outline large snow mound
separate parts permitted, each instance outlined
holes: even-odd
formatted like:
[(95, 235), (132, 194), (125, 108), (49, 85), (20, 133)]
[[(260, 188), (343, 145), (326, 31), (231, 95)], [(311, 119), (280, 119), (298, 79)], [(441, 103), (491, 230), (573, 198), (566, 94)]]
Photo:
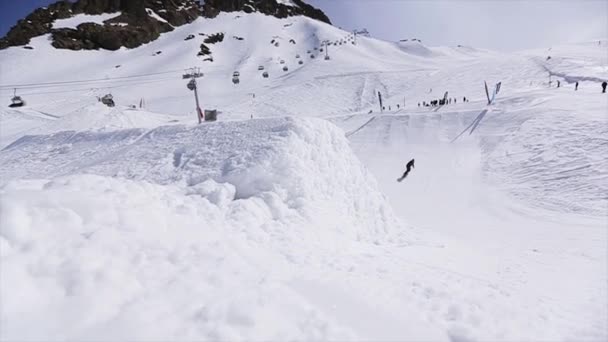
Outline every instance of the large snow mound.
[(278, 339), (353, 338), (359, 335), (336, 324), (305, 302), (283, 283), (294, 277), (294, 266), (313, 264), (315, 270), (339, 250), (347, 250), (354, 244), (384, 244), (400, 226), (374, 180), (352, 152), (342, 130), (321, 119), (280, 119), (219, 123), (201, 126), (165, 126), (150, 130), (136, 129), (107, 132), (65, 132), (44, 136), (26, 136), (0, 152), (2, 213), (0, 235), (3, 274), (0, 284), (4, 301), (1, 309), (2, 339), (84, 339), (88, 337), (139, 340), (163, 337), (169, 339)]
[(416, 41), (401, 41), (396, 43), (397, 47), (407, 53), (410, 54), (423, 57), (433, 57), (441, 54), (439, 54), (433, 51), (421, 43)]
[[(234, 187), (234, 199), (260, 197), (283, 203), (285, 213), (295, 210), (307, 218), (318, 220), (321, 227), (354, 237), (376, 238), (379, 233), (386, 233), (395, 223), (391, 212), (373, 179), (351, 151), (343, 132), (328, 122), (321, 120), (285, 118), (239, 122), (227, 122), (201, 126), (163, 126), (152, 129), (135, 129), (106, 132), (76, 132), (70, 131), (49, 135), (23, 137), (0, 152), (0, 174), (4, 181), (25, 178), (54, 178), (60, 176), (85, 173), (147, 181), (160, 184), (182, 183), (195, 188), (209, 179)], [(369, 227), (369, 230), (357, 230), (352, 227)]]

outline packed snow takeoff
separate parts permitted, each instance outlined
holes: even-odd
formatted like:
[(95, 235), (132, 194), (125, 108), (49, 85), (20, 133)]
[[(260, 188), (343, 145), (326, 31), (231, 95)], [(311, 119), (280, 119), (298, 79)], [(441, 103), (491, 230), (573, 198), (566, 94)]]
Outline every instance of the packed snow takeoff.
[(402, 176), (403, 177), (398, 178), (397, 181), (400, 182), (407, 177), (408, 173), (410, 172), (413, 167), (414, 169), (414, 164), (415, 160), (413, 159), (409, 161), (406, 166), (406, 170)]

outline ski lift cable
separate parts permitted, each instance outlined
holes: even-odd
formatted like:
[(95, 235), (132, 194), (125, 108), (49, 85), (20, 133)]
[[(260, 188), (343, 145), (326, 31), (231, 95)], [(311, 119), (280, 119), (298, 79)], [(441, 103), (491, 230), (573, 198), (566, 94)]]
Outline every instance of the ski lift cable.
[[(156, 78), (130, 79), (109, 79), (104, 82), (95, 81), (78, 83), (60, 84), (52, 84), (37, 86), (28, 86), (18, 87), (19, 90), (28, 90), (50, 88), (59, 88), (75, 86), (88, 86), (86, 85), (101, 87), (106, 87), (113, 84), (121, 84), (130, 82), (149, 81), (161, 80), (166, 80), (175, 79), (174, 77), (170, 78), (165, 77), (161, 78), (156, 77)], [(0, 93), (8, 90), (11, 88), (0, 88)]]
[(64, 81), (48, 82), (40, 83), (18, 84), (0, 85), (0, 88), (17, 88), (34, 87), (38, 87), (48, 85), (72, 84), (77, 83), (81, 83), (100, 82), (116, 80), (146, 77), (172, 73), (183, 72), (183, 69), (178, 69), (174, 70), (171, 70), (153, 73), (142, 74), (125, 76), (115, 77), (111, 77), (95, 79), (79, 80)]
[(111, 89), (149, 84), (167, 81), (168, 80), (172, 80), (175, 78), (163, 78), (161, 79), (149, 80), (137, 82), (132, 82), (114, 85), (104, 85), (97, 87), (92, 87), (72, 89), (59, 90), (38, 92), (24, 93), (19, 94), (23, 96), (28, 96), (50, 94), (57, 94), (75, 92), (94, 91), (98, 91), (106, 89)]
[[(70, 86), (73, 85), (102, 84), (106, 82), (121, 81), (125, 81), (138, 78), (175, 73), (183, 73), (184, 68), (178, 70), (166, 71), (162, 72), (128, 76), (116, 77), (111, 77), (100, 79), (83, 80), (73, 81), (62, 81), (31, 84), (0, 85), (0, 92), (7, 90), (12, 90), (16, 88), (21, 89), (29, 89), (50, 88)], [(219, 74), (227, 72), (227, 68), (226, 70), (213, 70), (204, 74)], [(147, 78), (144, 80), (156, 80), (156, 78)]]

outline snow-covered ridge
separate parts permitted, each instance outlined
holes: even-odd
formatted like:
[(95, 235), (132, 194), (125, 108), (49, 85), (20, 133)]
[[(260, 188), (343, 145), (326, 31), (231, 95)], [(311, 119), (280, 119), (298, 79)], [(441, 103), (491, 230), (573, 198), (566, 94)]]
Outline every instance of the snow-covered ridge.
[(86, 173), (142, 180), (160, 184), (183, 183), (191, 187), (210, 179), (220, 183), (230, 183), (234, 190), (234, 200), (258, 197), (282, 203), (279, 207), (286, 212), (296, 211), (305, 218), (316, 221), (318, 229), (342, 233), (355, 239), (380, 239), (396, 226), (396, 220), (375, 182), (351, 151), (343, 132), (328, 122), (317, 119), (285, 119), (228, 122), (205, 126), (163, 126), (152, 129), (135, 129), (101, 133), (68, 131), (46, 136), (25, 136), (0, 152), (0, 174), (4, 181), (22, 178), (52, 178), (63, 175)]
[(53, 22), (52, 27), (54, 29), (66, 28), (70, 28), (75, 29), (79, 25), (83, 23), (95, 23), (100, 25), (104, 25), (104, 21), (120, 16), (122, 12), (117, 12), (115, 13), (105, 13), (98, 15), (78, 14), (72, 17), (64, 19), (58, 19)]

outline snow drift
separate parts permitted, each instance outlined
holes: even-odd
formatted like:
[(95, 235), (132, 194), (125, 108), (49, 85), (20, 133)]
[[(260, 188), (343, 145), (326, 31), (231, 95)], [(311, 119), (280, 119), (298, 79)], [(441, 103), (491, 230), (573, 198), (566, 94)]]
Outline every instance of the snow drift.
[[(195, 186), (209, 179), (222, 183), (229, 183), (234, 189), (234, 199), (241, 199), (272, 194), (274, 200), (280, 200), (289, 209), (295, 209), (312, 220), (332, 214), (341, 219), (334, 227), (343, 234), (373, 238), (394, 224), (391, 214), (373, 180), (351, 151), (342, 131), (323, 120), (288, 119), (229, 122), (197, 127), (179, 126), (163, 126), (152, 129), (137, 129), (108, 132), (62, 132), (48, 136), (26, 136), (13, 143), (0, 153), (2, 179), (35, 178), (53, 178), (58, 176), (85, 173), (147, 181), (160, 184), (182, 182), (190, 186)], [(354, 231), (345, 222), (353, 226), (371, 227), (369, 231)], [(337, 201), (337, 196), (344, 196)]]
[(315, 119), (274, 119), (219, 123), (197, 127), (175, 126), (102, 132), (63, 132), (47, 136), (26, 136), (0, 152), (2, 213), (0, 234), (2, 278), (0, 282), (2, 338), (37, 339), (148, 339), (152, 338), (213, 339), (353, 338), (352, 332), (340, 328), (299, 299), (283, 282), (299, 273), (293, 267), (319, 263), (333, 253), (359, 243), (380, 244), (394, 236), (399, 225), (375, 181), (351, 151), (342, 131), (326, 121)]

